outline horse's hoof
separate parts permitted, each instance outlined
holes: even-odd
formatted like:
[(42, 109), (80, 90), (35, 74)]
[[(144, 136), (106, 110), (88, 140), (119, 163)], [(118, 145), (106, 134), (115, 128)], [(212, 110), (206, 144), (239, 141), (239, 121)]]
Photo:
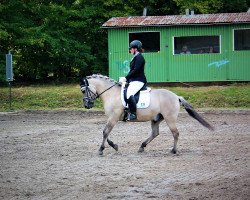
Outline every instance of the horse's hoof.
[(172, 149), (171, 152), (172, 154), (176, 154), (178, 152), (174, 149)]
[(144, 148), (140, 147), (138, 151), (138, 153), (140, 153), (144, 152)]
[(98, 154), (99, 156), (103, 156), (103, 151), (99, 151)]

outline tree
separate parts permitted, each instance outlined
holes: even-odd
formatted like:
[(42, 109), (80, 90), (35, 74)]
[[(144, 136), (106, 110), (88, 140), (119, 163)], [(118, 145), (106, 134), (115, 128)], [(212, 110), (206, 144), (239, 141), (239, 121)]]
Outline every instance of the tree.
[(247, 0), (229, 0), (231, 1), (223, 0), (188, 0), (190, 1), (182, 0), (173, 0), (179, 8), (179, 12), (181, 13), (185, 13), (185, 9), (187, 9), (187, 8), (195, 11), (195, 13), (203, 13), (201, 14), (210, 13), (224, 13), (229, 12), (227, 13), (234, 12), (246, 12), (248, 8), (250, 5), (249, 0), (248, 1), (247, 3)]
[(223, 4), (222, 8), (219, 10), (218, 11), (218, 12), (225, 13), (244, 12), (246, 12), (248, 9), (250, 5), (250, 1), (248, 0), (233, 0), (229, 1), (225, 0), (222, 0), (222, 4)]
[(74, 5), (69, 3), (69, 1), (65, 1), (65, 4), (56, 4), (49, 1), (42, 4), (37, 1), (31, 1), (26, 3), (12, 0), (1, 3), (0, 12), (1, 16), (4, 16), (1, 25), (0, 34), (6, 37), (1, 37), (1, 48), (4, 51), (11, 50), (15, 57), (15, 77), (18, 79), (30, 80), (40, 78), (44, 79), (50, 74), (59, 79), (65, 80), (69, 77), (74, 76), (78, 73), (81, 68), (87, 69), (93, 58), (91, 54), (91, 47), (85, 41), (83, 35), (86, 35), (88, 28), (85, 22), (81, 11), (73, 9)]
[(127, 16), (141, 16), (145, 7), (147, 8), (147, 15), (163, 15), (184, 14), (186, 8), (194, 9), (195, 13), (241, 12), (245, 12), (250, 5), (249, 0), (233, 0), (229, 1), (223, 0), (137, 0), (130, 1), (126, 0), (45, 0), (22, 1), (13, 0), (1, 0), (0, 5), (0, 80), (5, 81), (5, 55), (10, 50), (13, 55), (14, 65), (14, 76), (16, 80), (34, 80), (38, 79), (42, 80), (46, 79), (50, 76), (55, 79), (59, 80), (66, 81), (72, 77), (75, 78), (80, 74), (85, 76), (91, 73), (97, 73), (108, 74), (108, 42), (107, 31), (101, 28), (102, 24), (112, 17)]

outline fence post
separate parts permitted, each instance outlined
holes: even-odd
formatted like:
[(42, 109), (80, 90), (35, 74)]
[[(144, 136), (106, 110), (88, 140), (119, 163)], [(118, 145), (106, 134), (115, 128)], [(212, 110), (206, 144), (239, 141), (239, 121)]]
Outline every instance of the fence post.
[(13, 81), (13, 75), (12, 60), (12, 54), (10, 52), (10, 50), (8, 54), (6, 54), (6, 81), (8, 81), (9, 87), (9, 107), (11, 111), (12, 96), (11, 93), (11, 81)]

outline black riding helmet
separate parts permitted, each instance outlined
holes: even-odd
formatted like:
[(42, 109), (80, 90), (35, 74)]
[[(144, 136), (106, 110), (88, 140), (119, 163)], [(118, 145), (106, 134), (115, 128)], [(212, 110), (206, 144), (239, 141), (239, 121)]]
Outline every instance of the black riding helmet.
[(141, 41), (137, 40), (133, 40), (130, 44), (129, 47), (129, 49), (134, 48), (138, 48), (136, 49), (140, 50), (142, 49), (142, 45)]

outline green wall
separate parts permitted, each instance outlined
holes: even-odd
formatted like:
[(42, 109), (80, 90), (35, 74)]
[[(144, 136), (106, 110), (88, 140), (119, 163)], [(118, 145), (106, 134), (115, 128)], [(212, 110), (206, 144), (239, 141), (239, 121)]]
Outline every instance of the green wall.
[[(159, 52), (151, 53), (144, 53), (146, 64), (145, 72), (149, 82), (187, 82), (210, 81), (250, 81), (250, 51), (233, 51), (233, 29), (246, 28), (250, 28), (250, 24), (239, 24), (237, 25), (219, 25), (187, 26), (155, 27), (145, 27), (112, 29), (108, 29), (109, 57), (109, 76), (117, 80), (121, 76), (125, 76), (129, 70), (129, 63), (131, 59), (128, 49), (129, 39), (128, 32), (159, 31), (160, 33), (161, 44)], [(173, 36), (202, 36), (204, 35), (217, 35), (221, 36), (221, 52), (214, 54), (195, 54), (187, 55), (173, 54)]]

